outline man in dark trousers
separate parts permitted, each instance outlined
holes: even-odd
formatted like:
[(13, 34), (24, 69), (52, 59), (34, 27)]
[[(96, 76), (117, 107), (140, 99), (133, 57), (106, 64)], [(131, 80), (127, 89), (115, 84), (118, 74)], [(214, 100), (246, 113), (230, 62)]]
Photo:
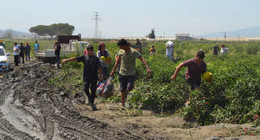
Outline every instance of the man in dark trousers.
[[(84, 90), (86, 94), (88, 97), (89, 104), (91, 105), (93, 111), (96, 111), (97, 109), (95, 104), (94, 103), (94, 98), (95, 100), (97, 86), (98, 74), (99, 72), (99, 80), (102, 81), (103, 79), (101, 69), (101, 65), (98, 57), (95, 56), (94, 49), (92, 45), (88, 45), (87, 48), (88, 55), (84, 55), (77, 57), (73, 57), (68, 59), (64, 59), (63, 58), (62, 63), (65, 63), (71, 61), (83, 62), (84, 66), (83, 75), (84, 86)], [(89, 88), (91, 89), (91, 93), (89, 93)]]
[(54, 46), (56, 61), (57, 65), (57, 69), (60, 69), (60, 53), (61, 47), (59, 43), (60, 42), (55, 42)]
[(25, 48), (26, 61), (30, 61), (30, 55), (31, 47), (27, 41)]
[(22, 60), (23, 65), (24, 63), (24, 58), (25, 46), (24, 48), (23, 43), (20, 43), (19, 50), (20, 48), (19, 58), (20, 56), (19, 60), (19, 62), (21, 57)]

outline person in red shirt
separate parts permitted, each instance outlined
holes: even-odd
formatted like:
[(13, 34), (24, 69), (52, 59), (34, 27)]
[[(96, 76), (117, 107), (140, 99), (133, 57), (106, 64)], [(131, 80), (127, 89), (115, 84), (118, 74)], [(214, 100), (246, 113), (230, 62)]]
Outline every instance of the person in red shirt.
[[(173, 81), (176, 80), (177, 75), (179, 71), (180, 71), (182, 67), (184, 67), (188, 66), (188, 68), (185, 74), (185, 78), (187, 82), (187, 83), (191, 85), (191, 90), (198, 90), (200, 87), (201, 81), (201, 77), (203, 73), (207, 71), (207, 67), (205, 62), (203, 60), (205, 56), (204, 52), (201, 50), (197, 52), (197, 55), (193, 58), (185, 61), (179, 65), (176, 69), (174, 73), (171, 77), (171, 78)], [(188, 101), (184, 104), (187, 105), (189, 104), (189, 101)], [(209, 81), (208, 81), (206, 82), (211, 82)]]

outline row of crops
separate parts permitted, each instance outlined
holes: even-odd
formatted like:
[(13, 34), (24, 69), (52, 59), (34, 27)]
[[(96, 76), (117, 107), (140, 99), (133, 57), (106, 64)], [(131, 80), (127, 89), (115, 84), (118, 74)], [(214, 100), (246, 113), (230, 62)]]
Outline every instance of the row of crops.
[[(148, 53), (148, 48), (143, 50), (143, 55), (153, 72), (152, 76), (148, 78), (145, 67), (138, 59), (136, 68), (137, 70), (135, 88), (129, 95), (128, 102), (130, 107), (141, 109), (149, 109), (161, 114), (175, 114), (184, 116), (188, 120), (195, 120), (201, 124), (206, 125), (219, 122), (236, 123), (246, 123), (251, 122), (258, 126), (260, 122), (260, 72), (260, 43), (250, 43), (242, 42), (224, 43), (229, 50), (228, 55), (212, 55), (213, 47), (216, 43), (177, 42), (175, 48), (175, 62), (167, 61), (165, 55), (165, 42), (151, 42), (149, 46), (153, 44), (157, 52), (155, 55), (150, 56)], [(184, 76), (187, 68), (182, 69), (178, 75), (176, 81), (172, 82), (170, 78), (178, 65), (184, 61), (193, 57), (199, 49), (205, 50), (206, 56), (204, 60), (207, 64), (208, 71), (212, 72), (214, 76), (212, 83), (208, 83), (203, 80), (199, 91), (191, 91), (189, 86), (185, 81)], [(108, 50), (113, 53), (118, 52), (118, 47), (114, 44), (108, 44)], [(192, 98), (190, 106), (184, 108), (184, 104), (190, 96)], [(118, 96), (114, 96), (114, 101), (118, 100)]]

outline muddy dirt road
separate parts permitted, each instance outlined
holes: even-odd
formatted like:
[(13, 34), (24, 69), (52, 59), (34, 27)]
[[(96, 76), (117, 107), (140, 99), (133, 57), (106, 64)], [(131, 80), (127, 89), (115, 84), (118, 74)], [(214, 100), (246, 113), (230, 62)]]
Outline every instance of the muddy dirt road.
[[(254, 128), (249, 125), (218, 124), (210, 126), (200, 126), (195, 123), (187, 122), (180, 117), (155, 117), (152, 111), (142, 110), (142, 115), (136, 116), (131, 114), (131, 110), (120, 110), (120, 104), (98, 103), (97, 106), (99, 110), (94, 112), (85, 104), (81, 102), (82, 98), (79, 98), (56, 87), (48, 85), (48, 79), (53, 78), (59, 72), (55, 66), (35, 61), (20, 66), (9, 72), (1, 73), (0, 84), (0, 140), (93, 140), (91, 139), (105, 140), (109, 139), (114, 140), (123, 139), (121, 140), (158, 139), (162, 140), (167, 139), (185, 139), (229, 140), (233, 139), (242, 140), (255, 140), (260, 139), (259, 133), (259, 128)], [(246, 135), (245, 130), (248, 131)]]
[(50, 139), (56, 140), (61, 139), (75, 140), (100, 139), (145, 139), (144, 137), (133, 133), (131, 131), (123, 130), (111, 126), (106, 123), (95, 120), (81, 115), (74, 107), (70, 98), (67, 94), (61, 95), (59, 90), (48, 86), (47, 83), (48, 79), (55, 75), (55, 68), (51, 67), (50, 65), (39, 62), (34, 62), (32, 63), (28, 63), (17, 68), (10, 72), (2, 74), (4, 76), (0, 80), (0, 139), (20, 139), (24, 140), (39, 139), (41, 140)]

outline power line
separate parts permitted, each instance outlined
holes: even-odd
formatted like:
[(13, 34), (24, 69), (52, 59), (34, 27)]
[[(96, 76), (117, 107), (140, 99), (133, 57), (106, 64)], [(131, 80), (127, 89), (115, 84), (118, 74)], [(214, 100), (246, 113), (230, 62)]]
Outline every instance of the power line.
[(94, 18), (91, 19), (94, 20), (95, 20), (95, 28), (94, 39), (97, 39), (98, 37), (98, 32), (99, 34), (98, 27), (98, 21), (102, 19), (99, 18), (98, 12), (95, 12)]

